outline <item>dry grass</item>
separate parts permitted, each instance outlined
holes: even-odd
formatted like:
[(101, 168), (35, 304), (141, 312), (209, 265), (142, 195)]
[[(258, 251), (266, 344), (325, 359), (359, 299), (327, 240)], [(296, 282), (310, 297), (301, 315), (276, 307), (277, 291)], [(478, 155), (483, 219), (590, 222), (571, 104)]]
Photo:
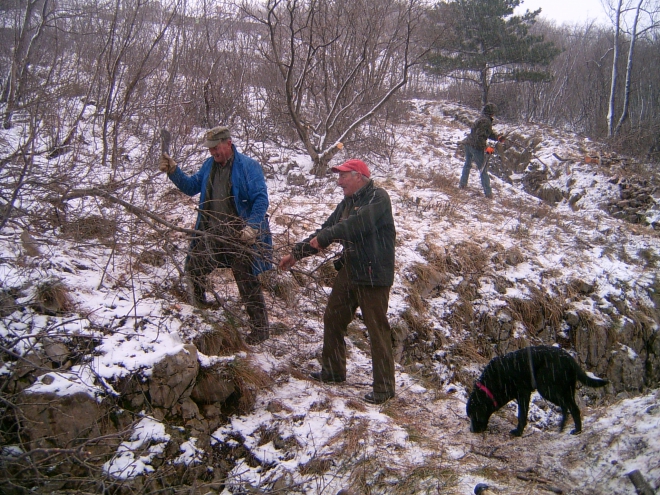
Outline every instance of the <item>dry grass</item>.
[(428, 339), (432, 334), (432, 328), (424, 317), (410, 308), (406, 308), (401, 314), (402, 320), (407, 324), (409, 332), (423, 339)]
[(337, 433), (327, 441), (327, 446), (339, 445), (338, 451), (340, 451), (342, 458), (347, 459), (353, 458), (360, 451), (364, 448), (364, 440), (369, 436), (369, 421), (365, 418), (352, 417), (345, 428)]
[(62, 280), (54, 278), (45, 280), (36, 285), (35, 292), (35, 305), (42, 311), (47, 313), (58, 314), (68, 312), (73, 310), (75, 306), (69, 289)]
[(637, 256), (643, 260), (647, 268), (657, 268), (660, 257), (653, 249), (649, 248), (643, 248), (638, 251)]
[(361, 321), (356, 319), (349, 324), (347, 328), (347, 336), (354, 345), (363, 352), (370, 353), (370, 344), (368, 338), (368, 333), (365, 326), (363, 325)]
[(332, 401), (330, 397), (325, 397), (320, 400), (313, 402), (310, 406), (309, 410), (316, 412), (323, 411), (328, 412), (332, 411)]
[(473, 242), (467, 241), (457, 244), (448, 254), (448, 264), (457, 275), (465, 275), (481, 276), (486, 270), (489, 264), (490, 256), (488, 252), (484, 250), (481, 246)]
[(523, 323), (527, 329), (532, 335), (536, 335), (546, 327), (559, 328), (563, 319), (563, 315), (566, 305), (563, 297), (552, 297), (544, 293), (538, 289), (533, 287), (529, 290), (533, 293), (529, 299), (511, 298), (507, 299), (509, 308), (514, 321), (519, 321)]
[(166, 260), (166, 255), (163, 251), (157, 250), (144, 250), (137, 256), (138, 266), (142, 264), (146, 264), (155, 267), (161, 267), (165, 264)]
[(263, 288), (268, 292), (279, 299), (284, 301), (288, 307), (294, 306), (300, 285), (293, 277), (288, 274), (282, 274), (275, 270), (270, 270), (259, 275)]
[(114, 236), (118, 226), (116, 220), (112, 219), (108, 219), (98, 215), (93, 215), (88, 217), (80, 218), (64, 224), (61, 229), (64, 236), (76, 241), (81, 241), (95, 239), (105, 240)]
[(245, 348), (244, 344), (237, 329), (228, 324), (220, 324), (214, 321), (207, 321), (212, 327), (211, 331), (197, 334), (193, 340), (193, 343), (199, 351), (208, 356), (217, 356), (230, 355)]
[[(411, 284), (410, 297), (419, 296), (419, 299), (428, 298), (431, 294), (437, 290), (443, 290), (449, 278), (446, 272), (446, 265), (440, 261), (437, 266), (430, 264), (415, 263), (411, 265), (410, 269), (414, 278)], [(421, 301), (411, 301), (411, 307), (417, 310), (421, 310), (425, 305), (422, 299)]]
[(240, 393), (238, 405), (239, 413), (246, 414), (252, 410), (256, 401), (257, 394), (266, 388), (270, 387), (273, 383), (272, 379), (259, 367), (252, 364), (248, 361), (243, 359), (236, 359), (227, 367), (228, 371)]
[(572, 279), (567, 285), (565, 289), (566, 293), (566, 297), (569, 299), (579, 298), (581, 296), (588, 295), (594, 292), (598, 288), (595, 286), (587, 283), (580, 279)]
[(307, 463), (299, 465), (298, 470), (301, 476), (322, 475), (329, 471), (335, 463), (332, 457), (314, 457), (307, 462)]
[(383, 465), (376, 456), (362, 458), (356, 465), (351, 473), (351, 493), (360, 494), (385, 493), (393, 495), (409, 495), (415, 493), (442, 494), (457, 485), (460, 476), (454, 470), (443, 465), (441, 460), (433, 458), (426, 460), (424, 464), (413, 466), (392, 467)]

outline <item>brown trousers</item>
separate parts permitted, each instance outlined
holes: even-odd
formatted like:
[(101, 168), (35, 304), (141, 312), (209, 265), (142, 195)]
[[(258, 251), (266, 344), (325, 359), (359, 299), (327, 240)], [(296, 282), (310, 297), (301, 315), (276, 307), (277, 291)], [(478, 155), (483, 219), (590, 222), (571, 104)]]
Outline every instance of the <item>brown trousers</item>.
[(227, 246), (220, 242), (215, 242), (202, 237), (195, 240), (186, 259), (185, 266), (185, 272), (190, 277), (195, 295), (203, 297), (206, 278), (216, 267), (231, 268), (242, 300), (245, 305), (252, 329), (258, 331), (268, 331), (269, 326), (264, 297), (260, 281), (252, 270), (252, 262), (253, 258), (248, 248), (241, 250), (235, 246)]
[(344, 340), (348, 326), (353, 319), (358, 306), (360, 307), (370, 339), (373, 371), (373, 391), (377, 394), (395, 395), (394, 365), (391, 330), (387, 317), (390, 287), (374, 287), (354, 284), (349, 281), (346, 268), (341, 268), (336, 277), (324, 316), (324, 339), (322, 355), (322, 374), (342, 378), (346, 378), (346, 345)]

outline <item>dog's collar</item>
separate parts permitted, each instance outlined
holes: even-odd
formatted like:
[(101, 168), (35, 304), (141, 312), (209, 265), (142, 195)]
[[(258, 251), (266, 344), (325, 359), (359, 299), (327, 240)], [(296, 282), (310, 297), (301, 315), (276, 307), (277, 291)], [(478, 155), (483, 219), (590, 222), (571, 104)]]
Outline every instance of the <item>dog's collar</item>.
[(493, 403), (494, 407), (498, 407), (497, 402), (492, 392), (483, 384), (479, 382), (476, 382), (476, 387), (482, 391), (490, 398)]

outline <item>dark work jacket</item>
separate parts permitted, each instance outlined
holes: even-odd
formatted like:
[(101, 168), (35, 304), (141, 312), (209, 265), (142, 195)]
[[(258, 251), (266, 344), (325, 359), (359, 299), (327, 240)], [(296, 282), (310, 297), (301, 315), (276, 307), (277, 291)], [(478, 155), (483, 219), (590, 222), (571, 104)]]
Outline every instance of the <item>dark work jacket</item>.
[(492, 125), (492, 118), (486, 114), (482, 114), (479, 119), (476, 120), (471, 129), (470, 133), (465, 140), (465, 144), (466, 144), (478, 150), (485, 150), (487, 139), (497, 140), (498, 136), (493, 132)]
[[(392, 286), (394, 279), (395, 245), (396, 234), (389, 195), (384, 189), (376, 187), (372, 179), (351, 197), (344, 197), (335, 210), (315, 233), (296, 245), (293, 250), (293, 255), (296, 260), (319, 252), (308, 244), (315, 236), (323, 249), (334, 242), (339, 242), (344, 246), (340, 263), (348, 272), (349, 280), (354, 284), (374, 286)], [(345, 219), (344, 212), (350, 208)]]

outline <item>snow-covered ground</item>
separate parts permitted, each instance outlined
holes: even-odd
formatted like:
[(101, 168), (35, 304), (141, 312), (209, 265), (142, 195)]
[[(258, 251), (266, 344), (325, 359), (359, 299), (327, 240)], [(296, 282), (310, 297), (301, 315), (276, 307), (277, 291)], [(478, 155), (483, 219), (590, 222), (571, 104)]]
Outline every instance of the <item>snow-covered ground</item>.
[[(608, 397), (600, 406), (582, 398), (583, 434), (576, 436), (556, 431), (560, 416), (555, 407), (535, 395), (528, 426), (522, 439), (508, 436), (515, 419), (515, 402), (492, 417), (486, 434), (470, 434), (464, 406), (469, 393), (440, 355), (427, 357), (435, 362), (435, 379), (413, 363), (397, 367), (397, 397), (381, 406), (367, 405), (360, 398), (371, 389), (371, 362), (359, 321), (349, 329), (348, 382), (334, 386), (309, 381), (306, 373), (318, 369), (324, 300), (330, 288), (309, 285), (288, 301), (267, 294), (271, 321), (287, 328), (240, 357), (272, 376), (273, 385), (259, 391), (253, 412), (232, 418), (213, 433), (209, 446), (189, 437), (175, 462), (212, 464), (203, 450), (245, 448), (252, 454), (235, 463), (223, 494), (236, 493), (246, 484), (288, 493), (333, 494), (344, 488), (353, 493), (471, 493), (476, 483), (488, 483), (497, 494), (545, 493), (548, 488), (574, 494), (629, 494), (635, 490), (625, 474), (637, 468), (654, 488), (660, 486), (660, 393), (651, 389), (637, 396)], [(418, 282), (414, 266), (428, 264), (429, 254), (463, 244), (479, 248), (493, 266), (481, 280), (474, 304), (481, 314), (502, 318), (507, 298), (529, 298), (533, 287), (543, 287), (548, 295), (578, 279), (595, 287), (595, 296), (574, 310), (607, 311), (612, 299), (631, 299), (653, 306), (646, 289), (659, 274), (647, 257), (660, 258), (660, 237), (649, 227), (629, 224), (605, 214), (602, 204), (619, 193), (609, 174), (579, 161), (585, 151), (599, 148), (596, 143), (539, 126), (520, 127), (496, 121), (496, 130), (543, 138), (536, 156), (559, 172), (552, 182), (583, 193), (576, 205), (563, 201), (554, 208), (493, 176), (494, 200), (485, 200), (474, 169), (466, 191), (457, 188), (463, 160), (454, 154), (467, 129), (444, 114), (465, 109), (445, 103), (415, 101), (416, 111), (408, 124), (400, 126), (391, 163), (377, 162), (366, 156), (376, 182), (390, 191), (397, 228), (397, 271), (388, 311), (394, 322), (410, 307), (410, 287)], [(99, 340), (91, 359), (35, 383), (30, 390), (70, 394), (83, 389), (100, 401), (116, 392), (111, 384), (122, 376), (140, 373), (148, 376), (153, 365), (165, 355), (177, 352), (198, 333), (209, 329), (209, 321), (174, 292), (186, 247), (185, 234), (172, 233), (168, 247), (148, 232), (117, 249), (112, 242), (75, 242), (20, 221), (10, 222), (0, 234), (0, 286), (19, 291), (24, 309), (1, 318), (0, 331), (4, 346), (18, 355), (30, 351), (37, 335), (84, 336)], [(268, 176), (271, 220), (277, 259), (323, 221), (342, 197), (333, 177), (314, 178), (308, 157), (273, 149)], [(127, 167), (114, 178), (139, 185), (126, 200), (152, 210), (179, 227), (192, 227), (197, 201), (172, 192), (174, 186), (151, 169), (137, 174)], [(165, 424), (146, 414), (104, 469), (109, 476), (150, 475), (151, 461), (170, 439)], [(462, 276), (449, 276), (422, 295), (427, 323), (448, 343), (462, 341), (469, 329), (451, 326)], [(38, 284), (48, 279), (61, 281), (73, 296), (75, 310), (65, 316), (46, 316), (30, 306)], [(69, 201), (67, 215), (87, 212), (121, 224), (132, 221), (130, 213), (95, 198)], [(112, 172), (96, 168), (83, 157), (71, 173), (81, 178), (75, 188), (106, 183)], [(230, 272), (215, 274), (215, 290), (241, 313)], [(134, 263), (141, 252), (168, 252), (164, 265)], [(32, 211), (45, 207), (40, 197), (23, 197), (17, 207)], [(54, 160), (37, 159), (43, 175), (69, 159), (66, 155)], [(289, 186), (285, 169), (308, 177), (306, 187)], [(296, 265), (301, 271), (312, 271), (325, 259), (319, 255)], [(29, 230), (40, 255), (27, 256), (24, 231)], [(18, 142), (17, 131), (0, 131), (8, 150)], [(486, 360), (475, 355), (466, 371), (474, 374), (484, 367)], [(498, 255), (514, 251), (521, 254), (515, 263), (497, 263)], [(196, 170), (204, 156), (202, 152), (182, 165), (188, 172)], [(534, 342), (527, 328), (517, 322), (516, 337)], [(84, 140), (96, 143), (91, 119), (86, 125)], [(553, 155), (576, 157), (571, 166), (556, 161)], [(5, 376), (12, 372), (13, 361), (5, 360), (0, 371)], [(292, 281), (289, 273), (273, 273), (276, 282)], [(132, 455), (147, 442), (153, 455)], [(135, 143), (129, 159), (139, 161), (141, 147)], [(336, 162), (352, 157), (348, 145)], [(200, 355), (202, 366), (218, 359)], [(17, 449), (6, 445), (2, 451), (9, 455)], [(506, 289), (496, 288), (496, 280), (505, 281)]]

